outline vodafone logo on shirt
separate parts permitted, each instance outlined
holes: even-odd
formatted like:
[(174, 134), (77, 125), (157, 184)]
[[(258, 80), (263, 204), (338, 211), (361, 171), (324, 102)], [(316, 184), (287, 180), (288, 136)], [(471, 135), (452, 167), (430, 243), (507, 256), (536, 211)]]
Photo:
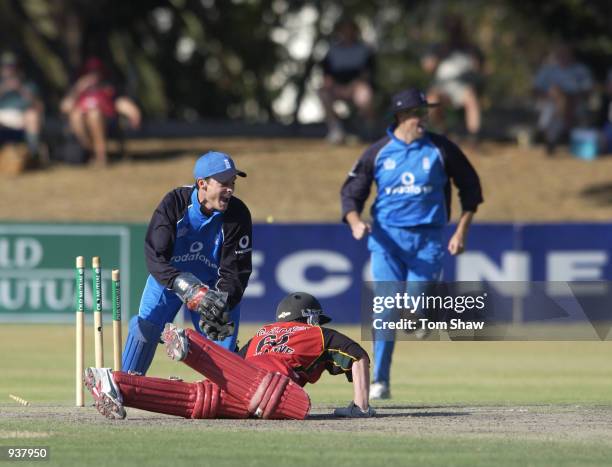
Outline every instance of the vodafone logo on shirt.
[(421, 186), (415, 185), (415, 175), (411, 172), (402, 172), (400, 179), (402, 186), (390, 187), (385, 188), (385, 194), (388, 195), (414, 195), (427, 194), (433, 192), (433, 187), (430, 185), (423, 185)]
[(244, 254), (252, 251), (252, 247), (251, 249), (250, 244), (251, 243), (250, 238), (248, 235), (243, 235), (239, 240), (238, 245), (240, 249), (235, 250), (235, 253), (238, 255)]
[(202, 242), (196, 241), (190, 246), (190, 251), (191, 253), (195, 253), (200, 252), (203, 248), (204, 246)]
[(401, 176), (401, 180), (403, 185), (408, 186), (413, 186), (415, 181), (415, 177), (413, 173), (409, 172), (404, 172)]
[(205, 254), (201, 253), (204, 248), (203, 242), (195, 241), (190, 245), (189, 249), (189, 253), (181, 255), (176, 255), (171, 257), (171, 262), (176, 263), (194, 262), (199, 261), (203, 263), (208, 267), (214, 269), (218, 269), (218, 265), (210, 258), (208, 258)]

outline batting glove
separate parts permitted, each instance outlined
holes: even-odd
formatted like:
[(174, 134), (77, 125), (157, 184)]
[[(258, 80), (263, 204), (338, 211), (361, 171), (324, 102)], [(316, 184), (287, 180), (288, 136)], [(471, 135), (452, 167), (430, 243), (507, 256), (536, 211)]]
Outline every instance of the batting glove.
[(372, 417), (376, 415), (376, 412), (370, 405), (366, 411), (364, 411), (353, 402), (352, 400), (348, 407), (335, 409), (333, 414), (338, 417), (353, 418), (368, 418)]

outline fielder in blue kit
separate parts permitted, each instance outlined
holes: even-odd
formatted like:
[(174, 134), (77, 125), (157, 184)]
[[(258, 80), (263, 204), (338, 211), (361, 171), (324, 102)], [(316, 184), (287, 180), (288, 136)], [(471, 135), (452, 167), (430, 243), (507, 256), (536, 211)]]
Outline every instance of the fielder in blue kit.
[[(252, 270), (252, 223), (250, 213), (245, 204), (233, 195), (237, 176), (246, 177), (245, 173), (236, 168), (233, 160), (226, 153), (208, 152), (199, 158), (194, 167), (195, 185), (180, 187), (168, 193), (156, 209), (149, 224), (145, 241), (145, 257), (149, 274), (142, 296), (138, 315), (130, 320), (129, 331), (122, 358), (122, 371), (145, 374), (151, 364), (165, 324), (172, 322), (183, 304), (189, 310), (195, 329), (230, 350), (235, 350), (240, 314), (240, 302)], [(207, 321), (206, 317), (212, 317), (212, 321)]]
[[(349, 224), (354, 238), (359, 240), (369, 233), (368, 246), (371, 253), (371, 271), (374, 282), (406, 282), (409, 294), (416, 295), (423, 291), (423, 281), (436, 281), (440, 279), (445, 248), (443, 244), (443, 228), (450, 218), (451, 180), (458, 188), (462, 211), (457, 227), (447, 246), (448, 251), (454, 256), (463, 252), (469, 227), (478, 205), (483, 201), (479, 177), (462, 151), (444, 136), (425, 131), (428, 108), (436, 104), (428, 103), (423, 93), (415, 88), (402, 91), (393, 96), (390, 107), (396, 121), (387, 131), (387, 135), (366, 150), (351, 171), (341, 190), (343, 220)], [(395, 340), (395, 330), (374, 330), (374, 357), (373, 382), (370, 397), (374, 399), (390, 398), (390, 369)], [(363, 221), (360, 216), (374, 180), (376, 184), (376, 197), (371, 209), (372, 224)], [(388, 310), (376, 317), (388, 321), (394, 321), (398, 311)]]

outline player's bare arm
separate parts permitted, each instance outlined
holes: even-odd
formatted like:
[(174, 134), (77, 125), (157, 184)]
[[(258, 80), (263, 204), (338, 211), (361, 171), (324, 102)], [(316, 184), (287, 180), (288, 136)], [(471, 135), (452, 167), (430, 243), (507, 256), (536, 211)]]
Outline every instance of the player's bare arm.
[(352, 368), (354, 399), (355, 404), (364, 412), (369, 411), (369, 389), (370, 385), (369, 370), (369, 359), (365, 357), (353, 363)]
[(460, 254), (464, 252), (467, 239), (468, 231), (474, 216), (474, 212), (470, 211), (464, 211), (461, 216), (454, 234), (451, 238), (448, 245), (448, 250), (451, 255), (456, 255)]

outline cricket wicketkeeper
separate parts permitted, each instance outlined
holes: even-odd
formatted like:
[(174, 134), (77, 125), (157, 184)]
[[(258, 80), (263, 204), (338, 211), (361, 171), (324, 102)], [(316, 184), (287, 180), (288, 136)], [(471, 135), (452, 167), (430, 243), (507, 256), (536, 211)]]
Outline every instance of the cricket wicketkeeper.
[(171, 323), (183, 305), (189, 310), (195, 329), (229, 350), (235, 350), (240, 314), (240, 303), (252, 270), (252, 223), (249, 209), (241, 200), (233, 196), (237, 177), (246, 177), (245, 173), (237, 169), (231, 157), (224, 153), (209, 151), (196, 161), (193, 172), (195, 184), (174, 189), (165, 196), (154, 212), (148, 227), (145, 242), (145, 257), (149, 275), (142, 295), (138, 315), (131, 319), (122, 359), (122, 370), (145, 375), (150, 366), (165, 323)]
[(345, 408), (336, 409), (334, 415), (344, 417), (371, 417), (376, 413), (369, 405), (369, 357), (365, 350), (356, 342), (337, 331), (320, 326), (332, 320), (323, 311), (318, 300), (310, 294), (298, 292), (289, 295), (280, 302), (276, 311), (276, 322), (263, 326), (237, 354), (218, 346), (209, 339), (190, 329), (182, 330), (168, 323), (162, 335), (167, 353), (172, 359), (181, 361), (205, 376), (206, 380), (192, 383), (130, 374), (105, 368), (87, 368), (84, 377), (85, 383), (94, 397), (97, 410), (109, 419), (126, 418), (125, 406), (189, 418), (224, 418), (305, 419), (310, 409), (310, 399), (302, 387), (307, 383), (316, 383), (325, 370), (334, 375), (344, 374), (353, 385), (353, 401)]

